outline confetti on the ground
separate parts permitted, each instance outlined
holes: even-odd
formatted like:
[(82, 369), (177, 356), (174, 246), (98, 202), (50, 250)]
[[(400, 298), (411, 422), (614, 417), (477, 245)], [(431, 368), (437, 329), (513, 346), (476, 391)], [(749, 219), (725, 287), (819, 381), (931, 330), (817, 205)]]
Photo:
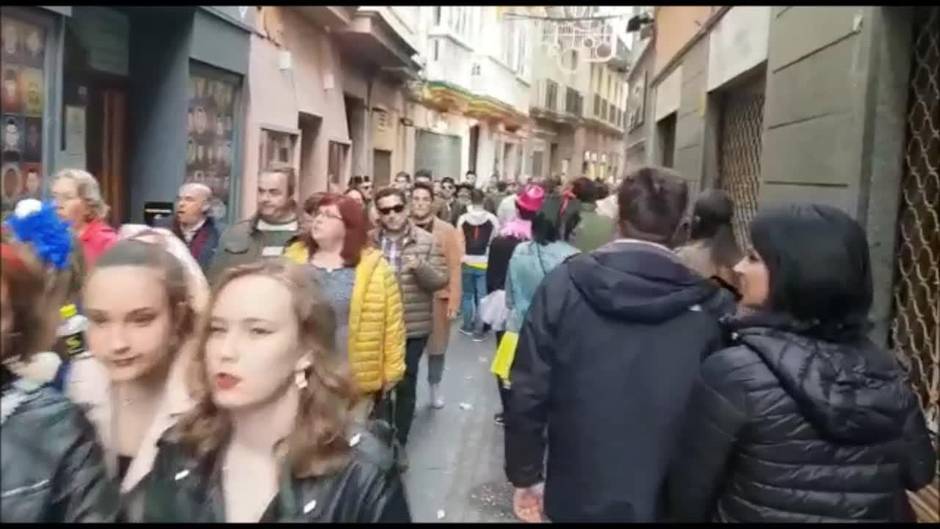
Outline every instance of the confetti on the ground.
[(470, 410), (472, 409), (472, 405), (464, 402), (465, 403), (460, 403), (459, 406), (462, 410)]
[(445, 511), (443, 510), (438, 510), (437, 513), (437, 518), (439, 519), (443, 519), (446, 515)]

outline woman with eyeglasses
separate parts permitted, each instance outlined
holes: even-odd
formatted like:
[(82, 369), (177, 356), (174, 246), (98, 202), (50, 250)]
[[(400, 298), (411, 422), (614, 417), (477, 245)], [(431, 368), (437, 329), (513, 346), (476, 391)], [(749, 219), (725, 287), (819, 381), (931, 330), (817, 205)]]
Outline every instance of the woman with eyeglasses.
[(403, 378), (405, 334), (402, 301), (394, 273), (380, 251), (369, 247), (367, 236), (368, 223), (361, 206), (354, 199), (327, 192), (317, 201), (305, 201), (305, 211), (313, 218), (309, 231), (301, 234), (285, 250), (285, 257), (296, 263), (309, 265), (307, 269), (319, 283), (336, 316), (335, 353), (342, 363), (348, 365), (360, 394), (373, 396), (363, 400), (356, 414), (361, 420), (371, 411), (368, 405), (397, 384)]

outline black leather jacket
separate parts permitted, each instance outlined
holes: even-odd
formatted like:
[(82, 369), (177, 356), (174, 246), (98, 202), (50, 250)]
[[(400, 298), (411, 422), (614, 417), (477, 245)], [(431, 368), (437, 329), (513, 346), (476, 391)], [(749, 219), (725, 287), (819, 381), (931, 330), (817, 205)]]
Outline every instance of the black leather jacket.
[(936, 459), (917, 400), (892, 354), (863, 339), (843, 344), (815, 338), (798, 329), (799, 325), (778, 316), (757, 314), (728, 323), (735, 332), (735, 345), (707, 358), (691, 398), (682, 443), (668, 479), (670, 518), (677, 521), (770, 522), (913, 521), (905, 490), (916, 490), (931, 482)]
[(102, 452), (93, 427), (76, 406), (52, 389), (22, 380), (17, 380), (1, 367), (3, 374), (3, 418), (0, 430), (0, 490), (0, 519), (3, 523), (20, 522), (115, 522), (119, 509), (118, 486), (109, 479)]
[[(344, 469), (328, 477), (303, 479), (292, 478), (287, 471), (281, 473), (279, 492), (262, 517), (261, 522), (366, 522), (411, 523), (411, 517), (400, 476), (389, 448), (368, 432), (362, 431), (349, 437), (353, 455)], [(159, 451), (152, 471), (144, 485), (144, 522), (182, 523), (225, 522), (224, 501), (220, 467), (214, 454), (200, 461), (195, 459), (175, 440), (176, 434), (172, 429), (159, 444)]]

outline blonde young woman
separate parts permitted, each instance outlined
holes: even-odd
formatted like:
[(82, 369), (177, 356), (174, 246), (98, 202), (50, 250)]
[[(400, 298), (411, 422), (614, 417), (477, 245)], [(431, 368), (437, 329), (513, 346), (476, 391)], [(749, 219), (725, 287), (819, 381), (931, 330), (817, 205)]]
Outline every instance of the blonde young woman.
[(110, 470), (120, 481), (125, 500), (125, 519), (135, 520), (140, 517), (137, 489), (151, 469), (158, 439), (192, 404), (183, 384), (183, 372), (193, 346), (192, 334), (197, 306), (205, 303), (205, 279), (193, 273), (194, 262), (186, 266), (176, 254), (192, 260), (188, 253), (168, 250), (177, 238), (152, 231), (137, 233), (135, 238), (120, 241), (100, 258), (87, 277), (83, 298), (85, 314), (89, 321), (87, 340), (92, 356), (74, 362), (66, 390), (71, 399), (85, 408), (104, 446)]
[(339, 368), (340, 360), (334, 355), (335, 319), (330, 304), (302, 267), (280, 260), (244, 265), (228, 270), (217, 283), (207, 313), (200, 326), (197, 352), (187, 383), (198, 404), (162, 439), (153, 471), (146, 484), (144, 521), (169, 523), (224, 522), (411, 522), (403, 487), (390, 450), (374, 435), (353, 425), (349, 410), (356, 393), (351, 379)]

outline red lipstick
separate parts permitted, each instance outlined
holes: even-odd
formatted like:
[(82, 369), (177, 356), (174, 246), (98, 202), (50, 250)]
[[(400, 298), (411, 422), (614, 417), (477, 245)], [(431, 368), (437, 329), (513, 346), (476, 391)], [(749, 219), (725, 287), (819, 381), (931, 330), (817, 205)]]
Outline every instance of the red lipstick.
[(216, 387), (222, 390), (230, 390), (234, 388), (241, 380), (240, 378), (230, 374), (226, 373), (220, 373), (215, 376), (215, 381)]

